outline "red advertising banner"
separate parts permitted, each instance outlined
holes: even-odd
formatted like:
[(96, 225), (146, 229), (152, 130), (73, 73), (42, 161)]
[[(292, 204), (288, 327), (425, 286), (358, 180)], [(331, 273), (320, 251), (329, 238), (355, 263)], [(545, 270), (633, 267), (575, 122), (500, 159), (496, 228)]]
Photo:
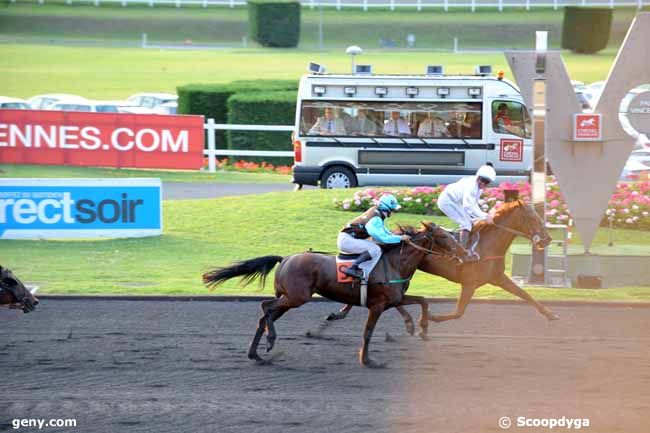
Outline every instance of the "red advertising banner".
[(189, 169), (200, 169), (203, 165), (204, 133), (204, 121), (202, 116), (179, 116), (143, 114), (102, 113), (26, 110), (4, 110), (0, 111), (0, 163), (148, 168)]

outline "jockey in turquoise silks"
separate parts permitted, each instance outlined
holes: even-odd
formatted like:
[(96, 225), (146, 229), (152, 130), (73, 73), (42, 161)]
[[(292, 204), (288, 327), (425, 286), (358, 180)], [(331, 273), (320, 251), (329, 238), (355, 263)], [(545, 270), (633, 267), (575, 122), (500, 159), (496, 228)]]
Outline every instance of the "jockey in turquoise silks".
[(351, 266), (344, 271), (348, 275), (368, 281), (371, 272), (381, 257), (382, 249), (377, 243), (394, 244), (410, 238), (407, 234), (399, 236), (392, 233), (385, 227), (385, 219), (389, 217), (393, 211), (399, 210), (401, 206), (393, 195), (384, 195), (378, 200), (377, 205), (372, 207), (362, 214), (346, 224), (339, 234), (337, 241), (339, 250), (348, 253), (360, 255)]

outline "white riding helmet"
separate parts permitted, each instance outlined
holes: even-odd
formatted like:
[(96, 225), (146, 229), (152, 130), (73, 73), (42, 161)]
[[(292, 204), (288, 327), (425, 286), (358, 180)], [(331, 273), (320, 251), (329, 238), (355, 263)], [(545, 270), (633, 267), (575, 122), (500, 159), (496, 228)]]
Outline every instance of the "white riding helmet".
[(494, 168), (492, 166), (488, 165), (483, 165), (477, 170), (476, 175), (479, 178), (489, 180), (490, 183), (495, 181), (496, 177), (496, 173)]

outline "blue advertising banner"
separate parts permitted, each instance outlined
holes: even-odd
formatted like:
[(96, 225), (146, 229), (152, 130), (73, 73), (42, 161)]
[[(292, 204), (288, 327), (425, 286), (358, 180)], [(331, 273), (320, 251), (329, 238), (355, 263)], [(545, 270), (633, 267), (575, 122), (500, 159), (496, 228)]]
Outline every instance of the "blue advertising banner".
[(14, 179), (0, 179), (0, 239), (92, 238), (113, 237), (133, 237), (154, 236), (162, 234), (162, 192), (160, 179)]

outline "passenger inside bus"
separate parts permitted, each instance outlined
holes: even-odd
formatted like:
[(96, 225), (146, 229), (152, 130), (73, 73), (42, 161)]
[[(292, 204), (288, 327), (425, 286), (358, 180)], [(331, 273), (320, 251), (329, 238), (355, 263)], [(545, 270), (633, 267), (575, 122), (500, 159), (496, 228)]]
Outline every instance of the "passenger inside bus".
[(411, 136), (411, 131), (408, 124), (406, 120), (400, 117), (400, 111), (391, 111), (391, 117), (384, 125), (383, 131), (385, 135), (395, 136), (406, 135)]
[(353, 127), (352, 131), (354, 135), (367, 136), (372, 136), (377, 135), (381, 132), (380, 124), (370, 117), (367, 109), (361, 108), (357, 110), (357, 115)]
[(335, 110), (331, 107), (326, 107), (324, 110), (324, 115), (318, 118), (316, 122), (309, 131), (309, 134), (322, 135), (345, 135), (346, 133), (343, 120), (335, 116)]
[(417, 132), (417, 137), (429, 137), (433, 138), (448, 137), (451, 135), (448, 130), (443, 119), (436, 114), (435, 117), (432, 112), (427, 112), (427, 116), (419, 125)]

